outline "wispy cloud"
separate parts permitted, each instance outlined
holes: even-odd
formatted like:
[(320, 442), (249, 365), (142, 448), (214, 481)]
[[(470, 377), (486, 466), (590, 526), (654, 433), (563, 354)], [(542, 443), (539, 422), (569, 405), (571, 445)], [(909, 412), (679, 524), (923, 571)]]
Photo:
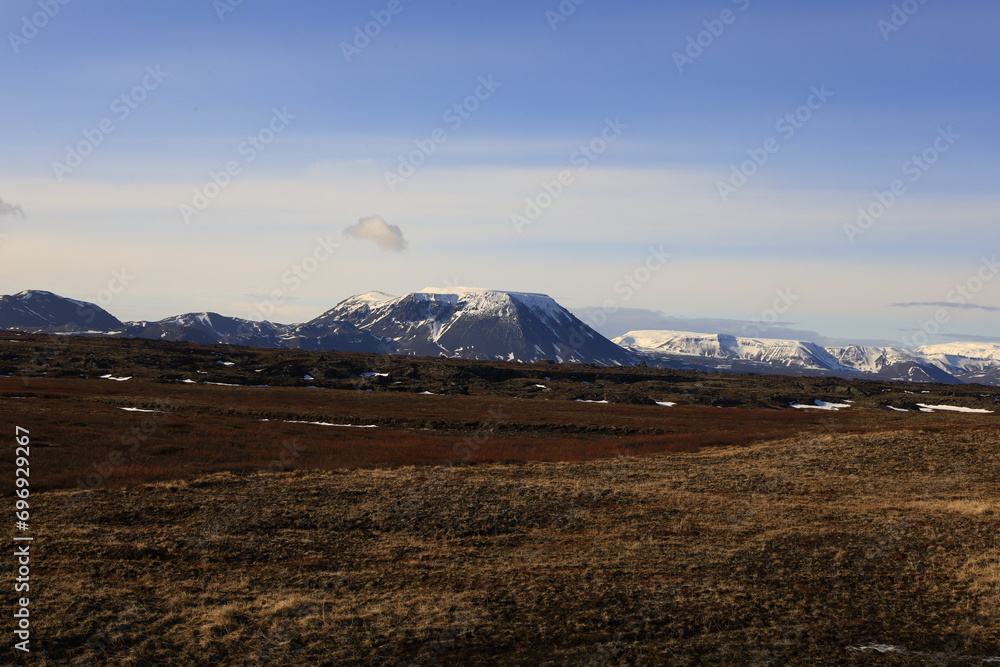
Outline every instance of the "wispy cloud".
[(905, 302), (903, 303), (896, 303), (888, 304), (892, 307), (904, 308), (915, 307), (933, 307), (959, 309), (974, 310), (982, 310), (994, 312), (1000, 312), (1000, 307), (979, 305), (980, 304), (964, 303), (942, 302)]
[(2, 197), (0, 197), (0, 217), (11, 215), (16, 217), (25, 218), (26, 216), (22, 207), (18, 205), (8, 203), (4, 201)]
[(406, 249), (407, 243), (400, 228), (395, 225), (390, 224), (380, 217), (375, 216), (360, 219), (358, 223), (344, 230), (344, 235), (358, 239), (372, 241), (386, 251), (401, 252)]
[(879, 346), (888, 346), (895, 343), (882, 339), (856, 339), (830, 338), (815, 331), (792, 328), (793, 323), (779, 321), (768, 323), (745, 320), (714, 318), (689, 318), (672, 316), (656, 310), (632, 308), (621, 308), (610, 314), (599, 308), (576, 309), (575, 314), (607, 337), (615, 337), (634, 330), (654, 330), (683, 331), (706, 334), (728, 334), (740, 337), (787, 340), (808, 341), (827, 346), (842, 346), (852, 344)]
[(987, 336), (962, 333), (941, 333), (940, 337), (951, 341), (970, 342), (993, 343), (1000, 343), (1000, 337), (994, 336)]
[[(240, 296), (257, 301), (266, 301), (272, 298), (271, 294), (263, 292), (254, 292), (250, 293), (244, 293)], [(283, 296), (283, 301), (288, 302), (301, 301), (303, 298), (290, 295)]]

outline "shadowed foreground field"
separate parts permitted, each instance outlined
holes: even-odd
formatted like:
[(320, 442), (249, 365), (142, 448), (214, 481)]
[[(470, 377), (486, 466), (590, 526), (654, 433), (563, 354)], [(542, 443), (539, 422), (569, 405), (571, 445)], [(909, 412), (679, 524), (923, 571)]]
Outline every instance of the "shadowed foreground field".
[(999, 434), (982, 426), (943, 434), (919, 431), (812, 435), (739, 447), (584, 462), (364, 469), (337, 472), (219, 473), (191, 480), (82, 491), (50, 491), (35, 496), (36, 558), (32, 575), (35, 664), (409, 664), (978, 664), (1000, 653)]

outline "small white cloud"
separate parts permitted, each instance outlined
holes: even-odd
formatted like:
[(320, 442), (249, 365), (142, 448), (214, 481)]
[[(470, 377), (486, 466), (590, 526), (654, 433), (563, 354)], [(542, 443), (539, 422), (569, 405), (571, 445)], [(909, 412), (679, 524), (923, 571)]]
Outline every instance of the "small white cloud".
[(407, 243), (400, 228), (395, 225), (390, 224), (380, 217), (375, 216), (360, 219), (358, 223), (344, 230), (343, 235), (377, 243), (383, 250), (401, 252), (406, 249)]
[(26, 216), (21, 206), (5, 202), (0, 196), (0, 217), (10, 215), (23, 218)]

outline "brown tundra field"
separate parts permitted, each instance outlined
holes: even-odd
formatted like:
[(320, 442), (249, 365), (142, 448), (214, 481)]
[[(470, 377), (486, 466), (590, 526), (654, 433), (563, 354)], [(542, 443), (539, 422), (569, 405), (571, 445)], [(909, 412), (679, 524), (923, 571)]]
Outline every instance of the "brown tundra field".
[[(10, 539), (31, 534), (30, 592), (14, 593), (17, 558), (4, 556), (7, 609), (30, 595), (30, 655), (14, 649), (16, 619), (7, 613), (5, 663), (48, 665), (827, 665), (974, 665), (1000, 662), (1000, 388), (968, 385), (918, 385), (815, 377), (727, 375), (634, 368), (512, 364), (132, 341), (5, 334), (0, 341), (0, 427), (7, 441), (0, 471)], [(27, 532), (14, 527), (16, 432), (30, 434), (30, 520)], [(818, 401), (847, 406), (832, 410), (791, 408)], [(924, 405), (960, 407), (980, 412), (925, 411)]]

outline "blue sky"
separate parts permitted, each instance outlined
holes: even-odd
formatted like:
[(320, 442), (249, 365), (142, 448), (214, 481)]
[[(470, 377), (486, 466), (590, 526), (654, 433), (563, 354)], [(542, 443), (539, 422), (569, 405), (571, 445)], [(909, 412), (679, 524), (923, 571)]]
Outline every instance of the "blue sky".
[[(998, 69), (996, 2), (924, 2), (894, 3), (742, 0), (692, 3), (585, 1), (564, 17), (558, 1), (487, 3), (422, 0), (341, 3), (185, 0), (159, 3), (16, 0), (0, 7), (0, 62), (7, 89), (0, 128), (0, 198), (27, 214), (0, 216), (0, 293), (36, 288), (94, 301), (119, 269), (135, 277), (106, 304), (120, 318), (156, 318), (196, 309), (247, 317), (270, 299), (276, 321), (307, 320), (351, 294), (376, 289), (397, 294), (446, 283), (546, 292), (579, 313), (602, 304), (611, 322), (627, 308), (629, 326), (643, 324), (643, 310), (679, 318), (770, 319), (776, 293), (789, 290), (797, 297), (775, 321), (828, 337), (908, 342), (921, 327), (933, 340), (997, 336), (997, 311), (969, 306), (1000, 307), (1000, 282), (981, 267), (997, 250)], [(371, 215), (399, 227), (408, 244), (401, 253), (341, 233)], [(240, 171), (188, 222), (179, 209), (233, 161)], [(513, 221), (562, 171), (572, 179), (520, 234)], [(297, 282), (282, 278), (315, 252), (321, 237), (340, 246)], [(385, 178), (421, 141), (427, 146), (413, 175), (392, 189)], [(723, 199), (719, 187), (754, 154), (768, 159)], [(858, 234), (858, 208), (879, 212), (877, 192), (889, 191), (897, 180), (902, 192)], [(580, 161), (579, 148), (599, 139), (610, 121), (621, 129), (604, 151)], [(392, 18), (346, 58), (344, 48), (374, 17)], [(83, 141), (89, 154), (68, 171), (54, 166)], [(671, 261), (645, 275), (650, 248), (664, 248)], [(479, 89), (480, 96), (456, 125), (454, 110)], [(263, 131), (270, 142), (248, 152), (244, 140)], [(285, 119), (273, 138), (265, 133), (277, 109)], [(910, 159), (927, 151), (934, 163), (914, 166)], [(948, 299), (963, 284), (968, 297)]]

